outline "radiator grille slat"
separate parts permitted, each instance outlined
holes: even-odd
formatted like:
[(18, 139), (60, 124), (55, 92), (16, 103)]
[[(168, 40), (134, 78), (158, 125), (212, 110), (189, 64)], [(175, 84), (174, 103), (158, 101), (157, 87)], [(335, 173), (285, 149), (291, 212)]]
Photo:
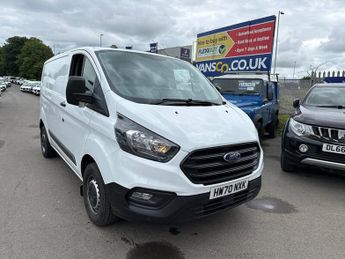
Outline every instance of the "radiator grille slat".
[[(181, 169), (190, 180), (194, 183), (207, 185), (224, 182), (242, 177), (251, 174), (257, 167), (259, 163), (260, 153), (260, 149), (258, 143), (247, 143), (235, 145), (217, 147), (199, 150), (193, 152), (185, 158), (181, 165)], [(241, 156), (237, 160), (230, 162), (224, 160), (224, 155), (230, 152), (238, 152)]]
[(314, 135), (320, 138), (323, 138), (330, 141), (336, 142), (340, 142), (345, 143), (345, 130), (336, 129), (323, 127), (314, 126), (312, 127)]

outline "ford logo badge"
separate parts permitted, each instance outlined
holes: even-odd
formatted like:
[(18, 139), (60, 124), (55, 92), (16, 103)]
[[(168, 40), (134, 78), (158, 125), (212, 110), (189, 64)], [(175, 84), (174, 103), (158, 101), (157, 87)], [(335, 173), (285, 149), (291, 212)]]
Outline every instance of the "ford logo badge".
[(241, 154), (238, 152), (230, 152), (226, 154), (225, 154), (223, 158), (224, 160), (225, 161), (231, 163), (238, 161), (241, 157)]

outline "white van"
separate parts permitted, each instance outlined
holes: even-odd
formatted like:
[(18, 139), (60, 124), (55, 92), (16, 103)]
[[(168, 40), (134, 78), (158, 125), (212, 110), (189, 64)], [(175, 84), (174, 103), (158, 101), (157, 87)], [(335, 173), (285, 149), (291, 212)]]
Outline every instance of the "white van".
[(40, 115), (41, 147), (43, 156), (49, 158), (58, 153), (82, 181), (81, 191), (87, 212), (92, 222), (98, 225), (107, 225), (121, 218), (132, 221), (146, 221), (166, 223), (186, 221), (203, 217), (236, 206), (254, 198), (261, 188), (261, 175), (263, 167), (263, 154), (255, 127), (247, 115), (233, 105), (226, 103), (216, 89), (197, 69), (187, 62), (165, 56), (130, 50), (119, 50), (103, 48), (80, 48), (55, 56), (45, 62), (42, 77)]

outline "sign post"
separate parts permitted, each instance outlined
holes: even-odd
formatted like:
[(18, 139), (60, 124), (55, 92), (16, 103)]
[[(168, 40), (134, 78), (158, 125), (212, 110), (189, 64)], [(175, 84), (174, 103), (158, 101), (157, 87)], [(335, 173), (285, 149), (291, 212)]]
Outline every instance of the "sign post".
[(271, 68), (276, 16), (267, 17), (225, 27), (202, 33), (197, 35), (196, 56), (196, 67), (207, 76), (218, 76), (231, 71), (236, 72), (265, 71), (270, 71)]

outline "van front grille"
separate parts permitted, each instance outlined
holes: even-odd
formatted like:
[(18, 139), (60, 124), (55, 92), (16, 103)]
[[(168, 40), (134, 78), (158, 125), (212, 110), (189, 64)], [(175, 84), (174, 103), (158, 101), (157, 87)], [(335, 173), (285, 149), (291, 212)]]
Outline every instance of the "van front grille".
[[(246, 143), (236, 145), (217, 147), (198, 150), (193, 152), (185, 158), (181, 165), (181, 169), (190, 180), (192, 183), (208, 185), (229, 181), (235, 179), (237, 179), (250, 174), (259, 166), (260, 150), (258, 143)], [(241, 154), (233, 160), (227, 161), (223, 158), (228, 153), (235, 154)]]

